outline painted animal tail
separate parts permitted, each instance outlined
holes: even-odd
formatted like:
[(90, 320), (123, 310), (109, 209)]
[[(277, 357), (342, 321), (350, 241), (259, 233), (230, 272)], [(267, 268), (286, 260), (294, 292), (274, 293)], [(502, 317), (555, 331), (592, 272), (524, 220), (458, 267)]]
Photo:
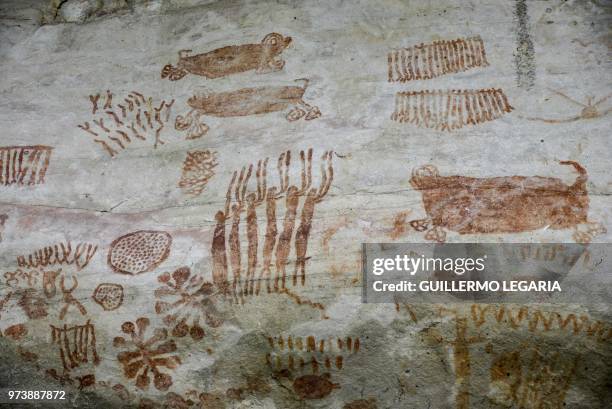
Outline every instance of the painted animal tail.
[(305, 78), (298, 78), (300, 79), (295, 79), (294, 82), (300, 82), (300, 81), (304, 83), (303, 87), (304, 91), (308, 86), (309, 82), (309, 79)]
[(187, 73), (188, 72), (182, 69), (173, 67), (171, 64), (166, 64), (163, 68), (161, 72), (161, 77), (162, 79), (168, 77), (170, 81), (176, 81), (182, 79)]
[(586, 192), (586, 183), (588, 179), (588, 175), (586, 169), (578, 163), (574, 161), (560, 161), (559, 163), (562, 165), (569, 165), (573, 166), (576, 171), (578, 172), (578, 176), (572, 186), (572, 189)]

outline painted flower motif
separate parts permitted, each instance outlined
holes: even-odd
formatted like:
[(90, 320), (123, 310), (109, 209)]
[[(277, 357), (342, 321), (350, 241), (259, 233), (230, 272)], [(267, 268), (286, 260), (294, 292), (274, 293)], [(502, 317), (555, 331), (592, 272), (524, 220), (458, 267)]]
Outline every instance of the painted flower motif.
[(150, 323), (148, 318), (141, 317), (134, 322), (124, 322), (121, 327), (123, 333), (130, 336), (130, 341), (122, 337), (116, 337), (113, 342), (114, 347), (132, 346), (136, 349), (120, 352), (117, 356), (118, 360), (123, 366), (125, 376), (129, 379), (136, 379), (136, 386), (141, 389), (147, 389), (150, 383), (150, 373), (153, 373), (153, 383), (158, 390), (165, 391), (172, 385), (172, 377), (165, 373), (160, 372), (159, 368), (164, 367), (172, 370), (182, 363), (178, 355), (171, 355), (178, 350), (174, 340), (167, 340), (168, 335), (166, 329), (155, 329), (152, 336), (146, 340), (144, 335)]
[(166, 272), (158, 277), (158, 281), (165, 285), (155, 290), (155, 296), (158, 300), (155, 305), (155, 309), (158, 314), (168, 314), (163, 318), (166, 325), (173, 326), (172, 335), (178, 337), (183, 337), (188, 334), (195, 340), (201, 340), (205, 335), (205, 329), (199, 324), (203, 320), (208, 327), (216, 328), (222, 325), (223, 321), (220, 317), (214, 302), (215, 293), (213, 284), (196, 275), (192, 275), (189, 267), (182, 267), (170, 274)]

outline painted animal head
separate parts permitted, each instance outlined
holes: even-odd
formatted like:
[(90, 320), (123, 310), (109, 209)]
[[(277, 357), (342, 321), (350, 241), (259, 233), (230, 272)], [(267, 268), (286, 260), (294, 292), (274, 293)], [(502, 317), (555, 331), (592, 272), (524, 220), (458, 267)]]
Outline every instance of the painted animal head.
[(435, 166), (431, 165), (425, 165), (420, 167), (413, 170), (411, 180), (410, 178), (410, 183), (415, 189), (420, 190), (424, 189), (428, 185), (432, 183), (439, 175), (439, 171)]
[(290, 36), (285, 37), (280, 34), (276, 33), (270, 33), (264, 37), (261, 43), (264, 47), (269, 48), (272, 52), (276, 54), (282, 52), (290, 44), (292, 40)]

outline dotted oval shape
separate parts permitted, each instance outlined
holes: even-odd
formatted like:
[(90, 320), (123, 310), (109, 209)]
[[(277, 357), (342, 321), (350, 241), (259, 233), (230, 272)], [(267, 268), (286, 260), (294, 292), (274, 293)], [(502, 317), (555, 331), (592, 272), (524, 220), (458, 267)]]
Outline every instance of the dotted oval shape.
[(130, 233), (118, 238), (111, 243), (108, 255), (108, 264), (115, 272), (125, 274), (134, 275), (151, 271), (164, 261), (169, 255), (172, 242), (172, 238), (167, 232), (159, 231), (142, 230)]
[(111, 311), (119, 308), (122, 304), (124, 295), (122, 286), (118, 284), (108, 283), (103, 283), (98, 285), (93, 294), (92, 298), (107, 311)]

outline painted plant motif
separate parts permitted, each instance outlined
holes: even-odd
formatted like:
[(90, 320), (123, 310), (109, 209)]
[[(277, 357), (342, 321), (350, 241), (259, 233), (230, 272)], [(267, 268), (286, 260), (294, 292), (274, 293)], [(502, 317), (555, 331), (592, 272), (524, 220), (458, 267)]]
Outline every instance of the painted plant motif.
[(438, 171), (433, 165), (427, 165), (414, 170), (410, 182), (413, 188), (421, 192), (427, 219), (411, 220), (411, 226), (417, 231), (426, 231), (425, 238), (433, 241), (444, 242), (446, 238), (446, 229), (462, 234), (513, 233), (531, 231), (547, 227), (551, 229), (575, 229), (575, 239), (582, 241), (590, 241), (594, 235), (606, 231), (603, 227), (586, 231), (580, 229), (582, 225), (594, 226), (587, 219), (589, 199), (586, 187), (587, 171), (575, 161), (561, 161), (560, 164), (572, 166), (579, 174), (573, 185), (567, 185), (559, 178), (534, 176), (517, 176), (482, 178), (459, 176), (440, 176)]
[(172, 376), (159, 370), (161, 368), (174, 369), (182, 363), (179, 356), (175, 354), (177, 347), (173, 339), (168, 340), (168, 334), (166, 329), (154, 329), (152, 337), (146, 338), (145, 334), (150, 324), (149, 318), (142, 317), (133, 322), (124, 322), (121, 327), (122, 332), (130, 337), (127, 341), (124, 337), (116, 337), (113, 342), (114, 347), (126, 347), (130, 349), (120, 352), (117, 356), (118, 361), (122, 364), (125, 376), (129, 379), (136, 379), (136, 386), (141, 389), (147, 389), (151, 381), (150, 372), (153, 376), (153, 381), (155, 388), (161, 391), (166, 391), (172, 384)]
[(213, 329), (222, 325), (223, 321), (215, 305), (216, 291), (212, 283), (206, 281), (201, 277), (192, 273), (188, 267), (182, 267), (170, 274), (166, 272), (158, 277), (158, 281), (165, 285), (155, 290), (155, 296), (158, 300), (155, 305), (155, 309), (158, 314), (165, 314), (164, 321), (168, 326), (173, 326), (171, 334), (176, 337), (183, 337), (189, 334), (193, 340), (202, 339), (206, 334), (202, 326), (204, 323)]
[(187, 156), (183, 164), (183, 168), (181, 178), (178, 184), (185, 194), (196, 196), (201, 194), (210, 180), (215, 174), (214, 168), (218, 165), (217, 158), (217, 152), (208, 150), (195, 150), (187, 153)]
[(391, 117), (392, 120), (402, 123), (410, 123), (422, 128), (428, 128), (443, 131), (450, 131), (495, 120), (510, 112), (514, 109), (509, 103), (502, 89), (480, 89), (478, 90), (432, 90), (400, 92), (396, 94), (395, 105), (395, 110)]
[(222, 47), (206, 53), (194, 55), (190, 55), (191, 50), (182, 50), (178, 52), (179, 60), (176, 67), (169, 64), (164, 66), (161, 72), (161, 79), (167, 78), (171, 81), (179, 80), (189, 73), (202, 76), (211, 79), (224, 77), (232, 74), (254, 70), (259, 74), (282, 70), (285, 64), (280, 55), (293, 39), (277, 33), (270, 33), (263, 38), (260, 44), (248, 44)]
[(175, 122), (175, 129), (182, 131), (187, 131), (187, 139), (196, 139), (206, 134), (209, 128), (205, 123), (200, 121), (200, 117), (204, 115), (216, 117), (230, 117), (247, 116), (289, 110), (285, 117), (289, 121), (295, 121), (303, 117), (307, 120), (312, 120), (322, 116), (318, 107), (309, 105), (302, 99), (309, 83), (309, 79), (297, 79), (303, 82), (304, 86), (267, 86), (255, 88), (245, 88), (227, 92), (213, 93), (192, 96), (187, 102), (191, 110), (185, 115), (177, 115)]
[(103, 106), (99, 108), (98, 101), (102, 104), (100, 94), (90, 95), (89, 99), (92, 105), (92, 116), (93, 126), (87, 121), (77, 126), (93, 137), (93, 141), (98, 144), (112, 157), (119, 153), (116, 149), (123, 149), (134, 140), (145, 141), (154, 135), (154, 148), (165, 143), (161, 138), (161, 133), (170, 117), (170, 110), (175, 100), (169, 102), (163, 100), (156, 107), (151, 96), (147, 98), (141, 93), (134, 91), (130, 92), (120, 103), (113, 104), (113, 94), (107, 90)]
[[(267, 159), (258, 162), (255, 174), (257, 187), (255, 191), (248, 191), (248, 183), (253, 173), (253, 165), (242, 168), (239, 174), (235, 171), (229, 185), (224, 209), (216, 214), (215, 218), (217, 223), (212, 240), (213, 282), (222, 294), (229, 295), (236, 301), (246, 296), (259, 295), (264, 283), (267, 293), (284, 293), (293, 299), (297, 304), (304, 304), (320, 310), (325, 309), (322, 305), (305, 299), (292, 292), (289, 287), (304, 286), (306, 281), (307, 248), (316, 204), (321, 202), (329, 191), (333, 179), (332, 152), (325, 152), (321, 158), (321, 184), (317, 187), (312, 187), (312, 149), (299, 152), (302, 167), (300, 187), (289, 184), (290, 151), (281, 154), (278, 160), (279, 186), (267, 187)], [(245, 225), (248, 245), (245, 262), (240, 245), (240, 225)], [(261, 220), (257, 213), (258, 206), (265, 206), (265, 235), (261, 238), (258, 233)], [(277, 218), (277, 202), (285, 198), (284, 217), (279, 227)], [(293, 274), (287, 271), (291, 254), (295, 257)], [(241, 223), (243, 213), (247, 213), (245, 223)], [(229, 233), (226, 232), (226, 225), (229, 220)]]

